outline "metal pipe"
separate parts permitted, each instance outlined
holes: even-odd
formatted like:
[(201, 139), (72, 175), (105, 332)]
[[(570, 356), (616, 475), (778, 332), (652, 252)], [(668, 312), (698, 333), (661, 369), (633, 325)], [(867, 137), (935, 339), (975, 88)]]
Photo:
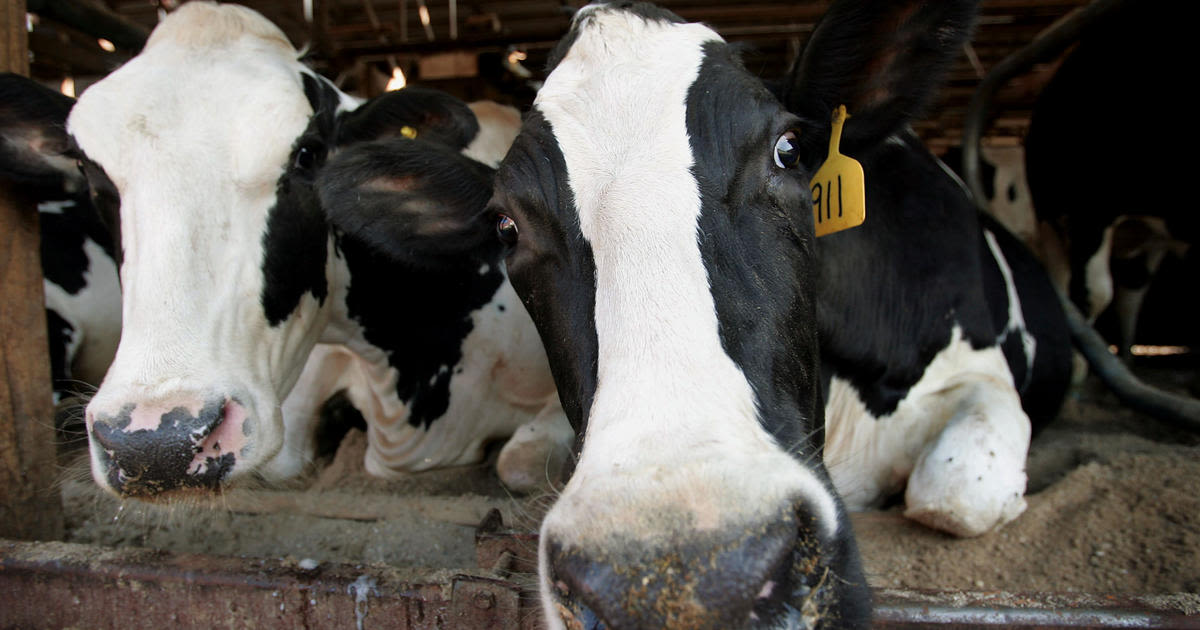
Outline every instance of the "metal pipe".
[(981, 82), (971, 98), (963, 130), (963, 170), (964, 178), (977, 205), (984, 209), (986, 201), (979, 164), (980, 139), (990, 112), (993, 98), (996, 92), (1012, 78), (1031, 69), (1034, 64), (1055, 58), (1079, 39), (1081, 33), (1095, 20), (1131, 0), (1094, 0), (1091, 4), (1077, 9), (1043, 31), (1027, 46), (1008, 56), (993, 68)]

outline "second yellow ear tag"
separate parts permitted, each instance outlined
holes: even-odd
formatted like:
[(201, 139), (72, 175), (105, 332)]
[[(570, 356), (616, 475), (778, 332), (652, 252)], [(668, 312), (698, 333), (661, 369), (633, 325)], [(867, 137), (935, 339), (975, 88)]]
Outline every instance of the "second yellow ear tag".
[(401, 128), (400, 132), (403, 137), (410, 139), (415, 139), (418, 134), (417, 130), (413, 127), (405, 125)]
[(844, 105), (839, 105), (833, 114), (832, 129), (828, 156), (811, 180), (815, 233), (818, 237), (861, 225), (865, 220), (865, 179), (861, 163), (840, 153), (840, 139), (845, 120), (848, 116)]

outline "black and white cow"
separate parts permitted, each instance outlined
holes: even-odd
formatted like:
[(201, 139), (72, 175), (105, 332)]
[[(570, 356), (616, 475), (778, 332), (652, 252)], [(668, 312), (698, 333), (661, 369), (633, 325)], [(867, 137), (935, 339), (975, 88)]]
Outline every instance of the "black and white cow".
[(120, 290), (111, 233), (93, 206), (81, 174), (73, 160), (46, 158), (64, 150), (67, 144), (64, 124), (73, 100), (16, 74), (0, 74), (0, 176), (32, 197), (38, 204), (50, 363), (56, 400), (87, 392), (99, 385), (114, 355), (120, 333)]
[[(623, 2), (581, 9), (552, 59), (552, 70), (497, 176), (492, 208), (514, 286), (540, 329), (566, 413), (583, 438), (573, 474), (542, 524), (539, 568), (544, 611), (550, 627), (621, 628), (859, 627), (866, 623), (868, 595), (839, 490), (855, 508), (875, 504), (907, 486), (908, 515), (965, 536), (988, 531), (1021, 513), (1031, 418), (1053, 416), (1065, 387), (1070, 357), (1066, 330), (1044, 274), (1008, 233), (979, 216), (961, 188), (907, 129), (970, 32), (975, 2), (837, 3), (823, 19), (778, 98), (745, 70), (736, 51), (711, 30), (649, 5)], [(817, 241), (809, 179), (827, 153), (831, 112), (842, 103), (852, 112), (840, 147), (865, 165), (867, 224)], [(460, 230), (479, 230), (477, 215), (461, 215)], [(413, 227), (407, 214), (391, 232), (399, 238)]]
[(1183, 5), (1159, 0), (1121, 4), (1088, 27), (1039, 96), (1026, 140), (1026, 169), (1035, 212), (1061, 239), (1069, 271), (1068, 294), (1085, 315), (1094, 320), (1112, 303), (1119, 319), (1118, 346), (1124, 354), (1133, 340), (1141, 304), (1152, 279), (1167, 255), (1182, 257), (1200, 234), (1200, 220), (1190, 204), (1182, 201), (1179, 185), (1190, 177), (1190, 160), (1178, 157), (1182, 146), (1190, 145), (1191, 136), (1159, 127), (1159, 117), (1169, 119), (1169, 107), (1159, 112), (1157, 105), (1181, 102), (1185, 97), (1163, 60), (1176, 56), (1188, 22)]
[(276, 26), (245, 7), (190, 1), (159, 24), (141, 54), (87, 90), (71, 110), (66, 127), (75, 147), (63, 157), (79, 159), (102, 212), (118, 218), (123, 331), (115, 359), (86, 413), (94, 479), (118, 495), (150, 498), (217, 489), (247, 477), (286, 479), (302, 471), (312, 456), (314, 427), (321, 403), (342, 390), (368, 422), (367, 470), (381, 476), (480, 461), (487, 442), (510, 438), (498, 461), (502, 480), (518, 490), (539, 487), (568, 452), (573, 435), (563, 414), (537, 333), (497, 261), (475, 256), (469, 245), (440, 238), (436, 227), (415, 237), (410, 258), (402, 264), (376, 256), (361, 239), (330, 230), (315, 185), (329, 156), (371, 156), (388, 147), (393, 155), (382, 173), (352, 192), (367, 207), (383, 196), (399, 210), (482, 211), (490, 190), (491, 169), (463, 154), (498, 162), (473, 145), (480, 125), (465, 104), (437, 91), (410, 89), (362, 102), (340, 92), (297, 60), (299, 55)]

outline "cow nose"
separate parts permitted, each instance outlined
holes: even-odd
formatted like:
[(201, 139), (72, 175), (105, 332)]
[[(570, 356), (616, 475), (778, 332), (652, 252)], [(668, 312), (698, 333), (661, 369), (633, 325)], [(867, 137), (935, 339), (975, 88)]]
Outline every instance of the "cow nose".
[(195, 405), (127, 404), (116, 415), (88, 414), (89, 434), (102, 464), (107, 485), (121, 496), (149, 497), (184, 488), (216, 489), (228, 474), (235, 462), (246, 415), (244, 408), (233, 399), (219, 398), (199, 406), (198, 413)]
[(550, 540), (548, 548), (552, 585), (566, 626), (609, 630), (645, 628), (684, 628), (697, 630), (752, 627), (765, 607), (778, 606), (782, 592), (792, 590), (798, 537), (796, 517), (789, 515), (768, 521), (725, 528), (719, 532), (682, 532), (652, 543), (613, 537), (600, 546), (576, 546)]

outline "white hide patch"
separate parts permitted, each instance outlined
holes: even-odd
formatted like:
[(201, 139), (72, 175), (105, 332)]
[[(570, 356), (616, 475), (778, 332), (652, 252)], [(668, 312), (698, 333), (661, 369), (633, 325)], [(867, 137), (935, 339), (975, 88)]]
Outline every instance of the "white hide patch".
[(479, 124), (479, 132), (469, 145), (462, 150), (462, 154), (495, 169), (502, 160), (519, 132), (522, 121), (520, 111), (515, 108), (490, 101), (479, 101), (468, 104)]
[(1088, 293), (1089, 309), (1087, 315), (1089, 322), (1093, 322), (1108, 306), (1112, 300), (1114, 291), (1110, 265), (1114, 229), (1111, 225), (1104, 230), (1101, 242), (1098, 249), (1087, 261), (1085, 265), (1085, 283)]
[(922, 377), (892, 414), (879, 418), (872, 416), (848, 381), (834, 376), (826, 409), (825, 462), (836, 487), (850, 510), (864, 510), (906, 487), (907, 515), (931, 526), (962, 536), (978, 535), (1012, 520), (1024, 510), (1025, 463), (1030, 437), (1030, 422), (1022, 409), (1002, 352), (996, 347), (974, 350), (956, 325), (949, 345), (935, 356)]
[[(813, 474), (785, 453), (759, 423), (756, 398), (746, 377), (721, 347), (714, 301), (697, 241), (697, 225), (701, 207), (685, 119), (687, 93), (700, 71), (703, 44), (720, 38), (703, 25), (650, 22), (624, 12), (588, 8), (575, 18), (589, 21), (539, 93), (535, 105), (550, 123), (564, 158), (584, 237), (591, 245), (596, 268), (595, 320), (598, 344), (598, 382), (589, 417), (584, 450), (571, 479), (543, 525), (543, 542), (549, 533), (564, 544), (602, 545), (614, 535), (639, 536), (649, 543), (676, 544), (672, 529), (685, 526), (699, 530), (735, 527), (777, 514), (796, 500), (805, 501), (821, 523), (823, 535), (833, 536), (839, 527), (831, 495)], [(595, 130), (620, 130), (597, 136)]]
[[(74, 296), (50, 281), (44, 281), (45, 301), (46, 307), (55, 311), (73, 327), (67, 353), (68, 364), (72, 379), (95, 386), (100, 384), (114, 356), (121, 332), (121, 306), (120, 287), (115, 263), (94, 240), (85, 239), (83, 249), (88, 261), (88, 268), (84, 273), (86, 286)], [(39, 206), (39, 211), (45, 212), (44, 205)]]
[(1033, 378), (1033, 365), (1036, 355), (1037, 346), (1036, 339), (1028, 330), (1023, 315), (1023, 311), (1011, 268), (1002, 252), (994, 234), (990, 230), (984, 229), (984, 235), (991, 254), (996, 262), (1005, 283), (1007, 300), (1009, 307), (1008, 320), (1004, 329), (996, 339), (996, 345), (1002, 345), (1010, 335), (1016, 334), (1020, 335), (1026, 362), (1025, 383), (1022, 384), (1022, 389)]

